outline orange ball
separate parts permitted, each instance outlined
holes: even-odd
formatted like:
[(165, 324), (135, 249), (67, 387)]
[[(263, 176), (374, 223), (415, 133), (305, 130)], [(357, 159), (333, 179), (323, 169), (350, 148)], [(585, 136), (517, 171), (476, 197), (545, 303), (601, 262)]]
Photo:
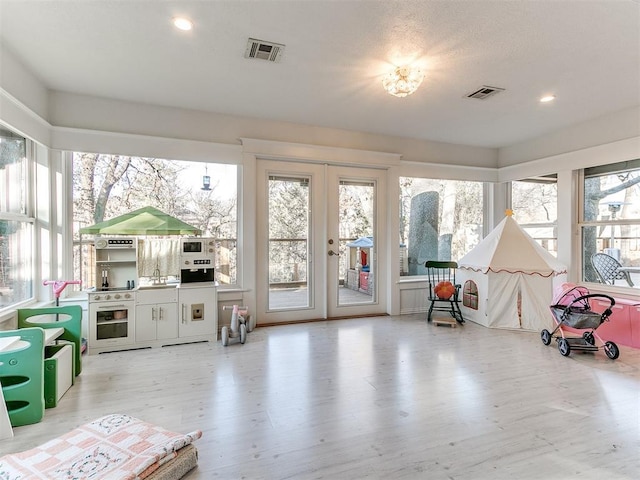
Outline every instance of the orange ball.
[(452, 283), (448, 281), (438, 282), (434, 289), (434, 292), (439, 299), (446, 300), (450, 299), (455, 293), (456, 289)]

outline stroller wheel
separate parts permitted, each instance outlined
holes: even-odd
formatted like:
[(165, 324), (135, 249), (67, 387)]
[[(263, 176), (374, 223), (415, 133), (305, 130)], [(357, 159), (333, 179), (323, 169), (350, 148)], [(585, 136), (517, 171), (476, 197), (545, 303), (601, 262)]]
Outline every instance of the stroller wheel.
[(548, 346), (551, 342), (551, 334), (547, 329), (543, 329), (540, 334), (541, 338), (543, 344)]
[(613, 360), (617, 359), (619, 356), (619, 349), (617, 345), (613, 342), (609, 341), (607, 341), (604, 346), (604, 350), (607, 357)]
[(558, 348), (562, 356), (567, 356), (569, 355), (571, 350), (569, 342), (564, 338), (560, 338), (558, 342)]
[(593, 332), (585, 332), (582, 336), (585, 342), (591, 345), (595, 345), (595, 340), (593, 334)]

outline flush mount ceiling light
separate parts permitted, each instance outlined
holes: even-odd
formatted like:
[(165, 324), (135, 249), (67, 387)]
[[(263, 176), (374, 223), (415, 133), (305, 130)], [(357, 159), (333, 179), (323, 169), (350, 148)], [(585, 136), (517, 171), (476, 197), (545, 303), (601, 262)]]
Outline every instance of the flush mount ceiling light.
[(390, 94), (399, 97), (405, 97), (415, 92), (424, 79), (424, 75), (418, 68), (406, 65), (404, 66), (397, 67), (391, 72), (390, 72), (383, 78), (382, 83), (385, 90)]
[(172, 20), (174, 26), (179, 29), (181, 30), (188, 31), (192, 29), (193, 27), (193, 22), (186, 18), (182, 17), (174, 17)]
[(539, 101), (543, 103), (551, 102), (552, 101), (556, 99), (555, 95), (547, 95), (540, 98)]

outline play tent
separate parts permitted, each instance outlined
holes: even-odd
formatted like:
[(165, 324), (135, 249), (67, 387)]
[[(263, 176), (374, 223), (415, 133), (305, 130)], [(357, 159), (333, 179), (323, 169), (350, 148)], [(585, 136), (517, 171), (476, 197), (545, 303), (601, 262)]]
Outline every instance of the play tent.
[[(552, 302), (554, 287), (566, 281), (566, 267), (525, 232), (511, 216), (506, 216), (486, 238), (467, 254), (458, 261), (459, 268), (457, 278), (463, 287), (463, 302), (462, 313), (465, 318), (488, 327), (531, 330), (552, 329), (554, 324), (549, 308)], [(473, 284), (467, 282), (474, 282), (477, 289), (477, 297), (474, 298)]]

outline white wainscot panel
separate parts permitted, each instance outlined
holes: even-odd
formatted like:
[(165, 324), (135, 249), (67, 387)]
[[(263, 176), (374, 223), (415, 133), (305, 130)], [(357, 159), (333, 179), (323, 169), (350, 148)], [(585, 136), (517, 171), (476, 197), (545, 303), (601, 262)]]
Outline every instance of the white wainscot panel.
[(404, 314), (427, 313), (429, 304), (428, 299), (428, 287), (413, 287), (409, 288), (400, 288), (400, 313)]

